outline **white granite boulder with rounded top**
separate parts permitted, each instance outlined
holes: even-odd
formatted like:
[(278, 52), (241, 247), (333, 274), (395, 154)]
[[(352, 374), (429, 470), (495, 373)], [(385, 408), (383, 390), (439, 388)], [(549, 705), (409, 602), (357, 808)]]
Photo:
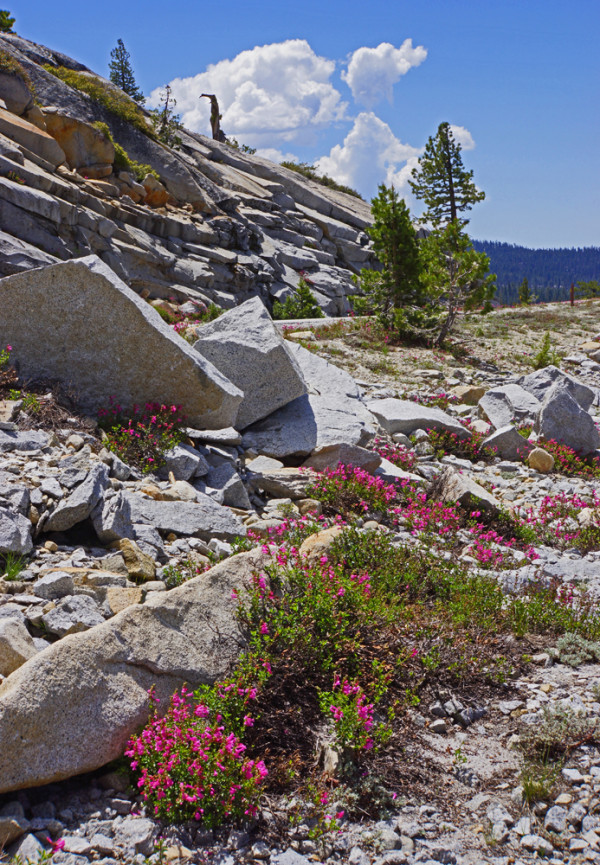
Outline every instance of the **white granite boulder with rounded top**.
[(148, 689), (154, 684), (158, 698), (166, 704), (171, 694), (186, 682), (193, 688), (225, 674), (246, 643), (237, 614), (237, 604), (231, 593), (249, 586), (252, 573), (268, 561), (259, 548), (229, 559), (172, 591), (157, 593), (144, 604), (133, 604), (102, 624), (64, 638), (28, 660), (0, 684), (0, 793), (40, 785), (96, 769), (121, 756), (128, 737), (146, 721), (148, 714)]

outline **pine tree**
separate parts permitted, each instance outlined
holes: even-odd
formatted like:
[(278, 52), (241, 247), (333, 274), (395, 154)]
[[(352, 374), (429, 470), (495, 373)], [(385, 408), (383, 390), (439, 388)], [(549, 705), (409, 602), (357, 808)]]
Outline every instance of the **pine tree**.
[(10, 12), (7, 10), (0, 10), (0, 32), (11, 33), (15, 32), (12, 29), (15, 22), (15, 18), (10, 16)]
[(436, 296), (446, 312), (435, 344), (441, 345), (452, 329), (461, 310), (473, 309), (482, 303), (484, 311), (490, 310), (496, 276), (489, 275), (489, 258), (483, 253), (474, 251), (470, 238), (463, 229), (469, 221), (461, 216), (476, 203), (485, 199), (485, 193), (477, 188), (473, 180), (473, 172), (465, 169), (462, 160), (460, 143), (456, 142), (449, 124), (445, 122), (440, 124), (435, 138), (429, 138), (423, 155), (409, 182), (414, 195), (427, 205), (420, 221), (433, 225), (433, 230), (421, 245), (422, 259), (425, 270), (424, 281), (431, 297)]
[(136, 83), (130, 60), (130, 54), (126, 49), (122, 40), (118, 39), (116, 48), (111, 51), (111, 62), (109, 63), (110, 77), (111, 82), (121, 89), (135, 101), (139, 104), (144, 104), (145, 98)]
[(451, 331), (461, 311), (469, 311), (481, 306), (484, 312), (490, 311), (495, 288), (495, 275), (489, 273), (489, 257), (484, 253), (475, 251), (467, 234), (463, 232), (459, 221), (451, 221), (445, 228), (432, 232), (421, 244), (421, 252), (424, 269), (423, 281), (428, 288), (432, 297), (437, 297), (438, 302), (443, 305), (445, 312), (436, 341), (437, 346), (442, 346), (446, 338)]
[(381, 270), (362, 269), (358, 283), (363, 291), (363, 297), (355, 298), (354, 305), (357, 312), (374, 312), (384, 326), (406, 333), (425, 325), (428, 311), (428, 298), (420, 280), (421, 266), (417, 239), (408, 208), (403, 200), (399, 198), (393, 186), (389, 188), (381, 184), (378, 195), (371, 201), (372, 224), (367, 230), (373, 242), (373, 250), (382, 266)]
[(291, 296), (287, 297), (283, 304), (276, 300), (273, 306), (273, 319), (278, 320), (323, 318), (324, 314), (317, 302), (311, 290), (308, 282), (304, 278), (300, 278), (298, 286)]
[(582, 298), (587, 298), (598, 297), (600, 294), (600, 283), (596, 280), (591, 280), (587, 281), (578, 281), (575, 287), (576, 296)]
[[(445, 122), (439, 125), (436, 138), (429, 137), (424, 154), (419, 160), (419, 168), (414, 169), (409, 183), (413, 193), (417, 199), (423, 200), (427, 208), (422, 217), (422, 221), (430, 223), (436, 228), (458, 220), (460, 214), (470, 209), (476, 203), (485, 199), (485, 193), (477, 188), (473, 180), (473, 172), (464, 170), (461, 154), (461, 145), (455, 141), (449, 124)], [(468, 220), (462, 219), (461, 224), (466, 225)]]
[(535, 301), (535, 297), (529, 286), (528, 280), (525, 276), (518, 289), (518, 293), (519, 301), (520, 305), (529, 305)]

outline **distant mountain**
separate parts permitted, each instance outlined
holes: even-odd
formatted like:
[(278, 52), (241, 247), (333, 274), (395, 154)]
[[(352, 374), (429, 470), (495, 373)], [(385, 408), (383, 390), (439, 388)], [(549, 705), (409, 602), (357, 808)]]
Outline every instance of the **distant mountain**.
[(518, 302), (518, 288), (522, 281), (526, 277), (532, 290), (536, 294), (538, 301), (549, 302), (568, 299), (571, 282), (595, 280), (600, 281), (600, 247), (545, 249), (532, 249), (508, 243), (474, 240), (473, 244), (476, 250), (485, 252), (490, 257), (490, 270), (497, 275), (497, 288), (495, 299), (504, 304), (513, 304)]

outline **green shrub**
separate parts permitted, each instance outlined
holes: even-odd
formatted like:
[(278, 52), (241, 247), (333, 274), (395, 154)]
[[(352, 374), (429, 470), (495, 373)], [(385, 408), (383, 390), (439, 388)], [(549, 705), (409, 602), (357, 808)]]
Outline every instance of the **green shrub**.
[(600, 730), (600, 719), (577, 714), (573, 710), (558, 706), (544, 707), (540, 722), (526, 727), (520, 738), (519, 747), (527, 759), (540, 761), (544, 764), (561, 759), (579, 741), (597, 741)]
[(298, 288), (294, 290), (294, 294), (286, 299), (282, 305), (278, 300), (273, 305), (273, 319), (280, 320), (318, 318), (324, 318), (324, 313), (318, 305), (308, 283), (305, 279), (301, 278), (299, 282)]
[(162, 579), (169, 589), (182, 585), (189, 580), (194, 578), (202, 572), (203, 568), (190, 558), (186, 558), (177, 565), (170, 564), (164, 567), (162, 573)]
[(539, 370), (551, 365), (557, 365), (560, 361), (560, 357), (556, 351), (552, 346), (550, 334), (547, 330), (543, 339), (538, 352), (533, 359), (533, 365), (535, 370)]
[(2, 370), (7, 367), (8, 367), (10, 358), (10, 354), (12, 350), (12, 346), (7, 344), (6, 348), (0, 348), (0, 370)]
[(157, 180), (161, 180), (159, 174), (149, 165), (137, 162), (130, 157), (121, 145), (114, 141), (114, 139), (107, 124), (101, 121), (95, 121), (92, 125), (98, 130), (108, 137), (113, 144), (115, 151), (114, 168), (120, 171), (130, 171), (140, 183), (149, 174), (153, 175)]
[(351, 749), (355, 751), (370, 750), (378, 744), (384, 744), (391, 736), (390, 726), (374, 721), (374, 703), (369, 703), (361, 686), (356, 681), (341, 680), (338, 675), (334, 680), (332, 692), (322, 691), (319, 696), (321, 711), (325, 717), (329, 717), (333, 720), (336, 747), (341, 750)]
[(49, 64), (44, 64), (43, 69), (58, 78), (71, 87), (85, 93), (116, 116), (132, 125), (149, 137), (155, 137), (153, 132), (139, 106), (120, 89), (94, 76), (68, 69), (61, 66), (56, 67)]
[(600, 643), (591, 641), (583, 637), (579, 634), (567, 633), (558, 640), (557, 645), (559, 660), (563, 663), (573, 667), (577, 667), (585, 663), (590, 663), (600, 661)]
[(13, 56), (3, 49), (0, 49), (0, 72), (6, 74), (16, 76), (23, 80), (23, 81), (32, 92), (34, 90), (34, 86), (27, 72), (24, 68)]
[(240, 151), (240, 152), (252, 155), (256, 153), (256, 150), (257, 149), (245, 144), (240, 144), (236, 138), (230, 137), (232, 138), (227, 138), (226, 143), (232, 148)]
[(357, 198), (364, 200), (362, 195), (353, 189), (337, 182), (333, 179), (325, 175), (319, 175), (315, 167), (307, 163), (298, 163), (290, 161), (284, 161), (280, 163), (282, 166), (322, 185)]

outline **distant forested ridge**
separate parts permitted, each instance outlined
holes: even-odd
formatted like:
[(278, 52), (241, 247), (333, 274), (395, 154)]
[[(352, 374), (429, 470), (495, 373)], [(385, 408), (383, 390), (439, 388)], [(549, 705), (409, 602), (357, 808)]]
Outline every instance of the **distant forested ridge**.
[(540, 302), (549, 302), (569, 299), (570, 284), (581, 281), (600, 280), (600, 247), (545, 249), (531, 249), (513, 244), (499, 242), (474, 240), (473, 245), (476, 250), (485, 252), (490, 257), (490, 270), (497, 275), (497, 288), (495, 299), (503, 304), (518, 304), (518, 288), (525, 277), (528, 281), (530, 288)]

